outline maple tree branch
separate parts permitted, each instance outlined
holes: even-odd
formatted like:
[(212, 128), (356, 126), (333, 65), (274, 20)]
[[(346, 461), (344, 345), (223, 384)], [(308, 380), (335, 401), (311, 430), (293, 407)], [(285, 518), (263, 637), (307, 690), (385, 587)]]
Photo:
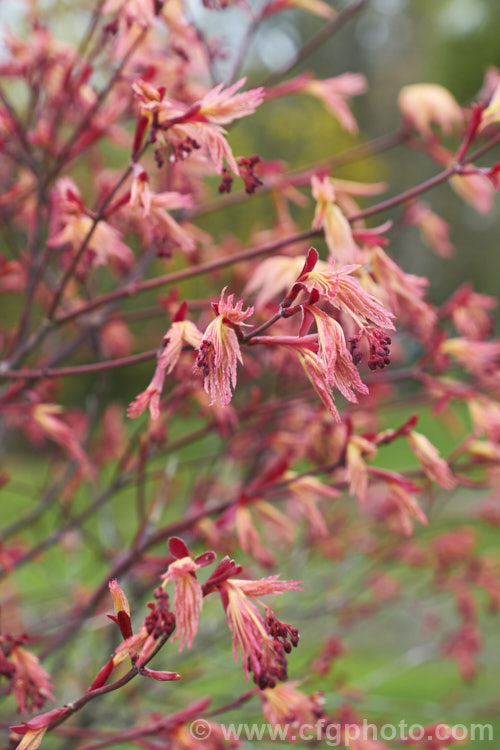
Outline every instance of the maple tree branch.
[(43, 368), (10, 370), (0, 371), (0, 379), (25, 379), (54, 378), (87, 374), (105, 371), (122, 367), (126, 367), (155, 359), (157, 355), (156, 349), (125, 357), (93, 363), (59, 368)]
[(402, 127), (392, 132), (356, 146), (338, 154), (305, 167), (302, 167), (274, 177), (264, 178), (263, 183), (255, 193), (248, 194), (243, 190), (234, 192), (222, 197), (203, 202), (185, 217), (189, 219), (201, 216), (233, 206), (252, 198), (261, 196), (268, 192), (281, 189), (291, 185), (295, 187), (308, 186), (312, 177), (322, 171), (335, 169), (367, 158), (384, 152), (405, 142), (407, 135), (406, 128)]
[(266, 87), (274, 85), (286, 75), (291, 72), (302, 62), (306, 59), (339, 30), (356, 14), (364, 8), (368, 4), (369, 0), (355, 0), (328, 23), (324, 25), (321, 29), (308, 40), (303, 45), (297, 52), (291, 61), (280, 69), (267, 76), (261, 85)]

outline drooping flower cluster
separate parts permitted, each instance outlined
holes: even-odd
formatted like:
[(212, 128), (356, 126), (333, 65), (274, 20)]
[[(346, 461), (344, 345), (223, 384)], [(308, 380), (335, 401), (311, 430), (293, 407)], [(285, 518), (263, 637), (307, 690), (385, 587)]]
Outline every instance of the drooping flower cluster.
[[(214, 562), (215, 554), (209, 551), (192, 559), (184, 542), (178, 538), (170, 538), (169, 549), (174, 558), (163, 577), (162, 590), (171, 582), (175, 586), (174, 604), (177, 632), (173, 640), (180, 639), (180, 652), (186, 646), (191, 649), (199, 624), (199, 618), (203, 603), (203, 597), (218, 590), (224, 608), (228, 624), (233, 636), (233, 653), (236, 661), (239, 647), (241, 651), (244, 674), (248, 680), (251, 672), (260, 688), (275, 686), (278, 681), (287, 680), (286, 656), (298, 643), (298, 631), (289, 625), (282, 623), (268, 606), (261, 603), (257, 597), (277, 594), (300, 588), (300, 581), (279, 581), (279, 576), (272, 576), (258, 580), (244, 580), (231, 577), (241, 572), (242, 568), (227, 557), (220, 562), (204, 584), (200, 584), (196, 574), (197, 570)], [(258, 605), (263, 609), (264, 617), (258, 610)]]
[(41, 708), (47, 699), (54, 700), (52, 692), (53, 688), (50, 676), (47, 671), (43, 669), (37, 656), (22, 645), (27, 641), (25, 637), (16, 638), (8, 634), (0, 636), (0, 675), (8, 680), (8, 692), (12, 692), (16, 701), (19, 711), (24, 714)]
[[(223, 561), (205, 585), (205, 591), (215, 587), (219, 591), (229, 627), (233, 635), (233, 653), (236, 662), (240, 648), (244, 673), (248, 681), (251, 672), (257, 685), (262, 689), (275, 686), (277, 682), (287, 680), (287, 670), (286, 655), (294, 647), (298, 645), (298, 630), (279, 621), (271, 610), (260, 602), (258, 597), (273, 594), (279, 594), (285, 591), (299, 589), (300, 581), (278, 581), (279, 576), (272, 576), (255, 581), (226, 578), (224, 567), (228, 564)], [(256, 605), (260, 605), (264, 611), (264, 618), (260, 613)]]
[(153, 420), (159, 419), (160, 409), (160, 400), (164, 385), (165, 377), (173, 371), (181, 355), (184, 344), (197, 349), (200, 345), (203, 336), (195, 324), (185, 318), (187, 311), (187, 305), (183, 303), (176, 314), (170, 327), (163, 338), (162, 349), (159, 354), (156, 369), (150, 384), (129, 406), (127, 412), (128, 416), (134, 418), (140, 416), (148, 407)]
[(449, 134), (453, 128), (462, 125), (464, 121), (463, 112), (453, 96), (446, 88), (437, 84), (414, 84), (403, 87), (400, 92), (398, 99), (399, 108), (406, 119), (426, 138), (432, 136), (431, 124), (437, 124), (445, 134)]
[(133, 83), (134, 92), (139, 101), (140, 115), (154, 130), (154, 136), (160, 144), (171, 147), (174, 160), (183, 159), (198, 149), (203, 149), (218, 173), (222, 173), (224, 160), (236, 175), (240, 174), (238, 165), (225, 136), (224, 126), (253, 113), (262, 102), (264, 97), (264, 90), (260, 88), (237, 93), (247, 80), (243, 78), (226, 88), (222, 82), (209, 91), (198, 101), (187, 106), (182, 103), (165, 97), (165, 88), (156, 88), (140, 78)]
[(171, 215), (173, 211), (192, 208), (193, 202), (190, 195), (172, 191), (166, 191), (158, 193), (152, 191), (149, 186), (149, 177), (143, 167), (136, 163), (133, 165), (134, 171), (134, 178), (131, 188), (129, 205), (138, 211), (143, 221), (154, 226), (153, 236), (158, 235), (167, 237), (171, 243), (185, 251), (192, 251), (195, 247), (195, 242), (193, 238), (179, 222)]
[(319, 694), (308, 696), (297, 688), (301, 684), (297, 681), (289, 681), (271, 688), (264, 688), (260, 694), (263, 705), (263, 714), (266, 720), (273, 725), (282, 725), (288, 722), (299, 727), (308, 723), (314, 724), (323, 714), (323, 697)]
[[(368, 362), (370, 366), (385, 366), (390, 360), (388, 347), (391, 342), (385, 331), (395, 329), (392, 322), (393, 314), (386, 310), (378, 300), (363, 289), (357, 279), (352, 274), (359, 266), (346, 266), (336, 271), (333, 264), (318, 266), (318, 254), (312, 247), (305, 260), (304, 266), (296, 281), (282, 303), (282, 308), (287, 316), (299, 311), (303, 314), (300, 334), (296, 341), (288, 343), (289, 347), (295, 350), (304, 369), (321, 399), (337, 421), (339, 416), (331, 392), (331, 387), (338, 389), (348, 401), (358, 402), (355, 392), (366, 394), (368, 390), (361, 380), (355, 365), (359, 362), (358, 344), (362, 337), (366, 338), (370, 351)], [(350, 339), (350, 352), (347, 346), (343, 329), (331, 314), (317, 306), (321, 302), (349, 316), (359, 328), (359, 333)], [(317, 347), (307, 334), (313, 322), (317, 329)], [(303, 303), (297, 303), (292, 307), (298, 296), (305, 292), (309, 298)]]
[(176, 558), (169, 566), (166, 573), (162, 576), (163, 580), (163, 589), (170, 581), (175, 583), (174, 609), (176, 620), (177, 631), (173, 640), (180, 639), (179, 652), (186, 646), (191, 648), (196, 633), (198, 629), (199, 615), (202, 608), (203, 600), (202, 588), (195, 575), (196, 570), (212, 563), (215, 559), (215, 553), (209, 552), (192, 559), (186, 546), (182, 540), (177, 538), (169, 539), (169, 552)]
[(196, 364), (203, 374), (205, 391), (210, 396), (212, 405), (218, 400), (224, 407), (230, 403), (232, 395), (231, 389), (236, 388), (237, 376), (237, 362), (243, 363), (238, 337), (241, 333), (241, 327), (254, 311), (253, 306), (243, 310), (243, 301), (239, 300), (235, 305), (233, 293), (225, 299), (226, 286), (222, 291), (219, 302), (212, 305), (217, 316), (208, 326), (203, 335)]

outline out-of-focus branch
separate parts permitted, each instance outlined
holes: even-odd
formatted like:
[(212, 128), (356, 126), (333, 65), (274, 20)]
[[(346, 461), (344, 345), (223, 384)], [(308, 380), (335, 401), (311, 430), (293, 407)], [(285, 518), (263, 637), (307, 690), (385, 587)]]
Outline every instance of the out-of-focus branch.
[(188, 218), (199, 217), (243, 202), (253, 196), (257, 197), (272, 190), (279, 190), (288, 186), (301, 187), (309, 184), (312, 176), (322, 171), (335, 169), (370, 157), (384, 152), (394, 147), (402, 144), (406, 140), (407, 134), (405, 129), (401, 128), (395, 131), (354, 147), (327, 159), (305, 167), (290, 171), (283, 175), (268, 178), (263, 180), (263, 185), (254, 193), (249, 196), (245, 191), (232, 192), (226, 196), (202, 203), (188, 215)]
[(45, 184), (50, 184), (57, 175), (62, 167), (65, 165), (81, 133), (87, 128), (118, 80), (124, 68), (137, 49), (143, 41), (149, 29), (144, 28), (131, 45), (112, 74), (108, 82), (98, 95), (95, 102), (82, 119), (58, 155), (53, 169), (49, 171), (45, 178)]
[[(97, 213), (90, 228), (62, 278), (51, 305), (48, 314), (48, 319), (52, 320), (60, 304), (67, 285), (71, 279), (100, 221), (104, 218), (107, 208), (111, 203), (113, 199), (120, 189), (128, 179), (132, 173), (133, 169), (132, 165), (129, 165), (104, 200)], [(142, 148), (137, 158), (143, 155), (149, 144), (147, 142)]]
[(129, 366), (154, 359), (157, 354), (157, 350), (150, 350), (138, 354), (116, 359), (108, 360), (100, 362), (61, 368), (45, 368), (9, 370), (0, 372), (0, 379), (12, 379), (10, 380), (25, 379), (30, 380), (44, 378), (56, 378), (70, 376), (89, 374)]
[(0, 88), (0, 98), (10, 117), (13, 128), (18, 141), (22, 148), (23, 152), (23, 160), (31, 170), (35, 176), (38, 176), (39, 168), (33, 156), (31, 146), (26, 135), (25, 129), (9, 99), (1, 87)]
[(186, 279), (194, 278), (235, 264), (261, 256), (283, 247), (301, 242), (322, 234), (320, 230), (309, 230), (304, 232), (251, 248), (227, 257), (202, 264), (141, 282), (134, 283), (113, 291), (108, 294), (96, 298), (76, 309), (60, 316), (54, 320), (56, 325), (60, 325), (109, 303), (125, 297), (132, 297), (141, 292), (164, 286)]
[[(219, 259), (144, 281), (127, 284), (109, 293), (93, 299), (71, 311), (51, 320), (47, 320), (42, 326), (20, 349), (14, 362), (42, 341), (54, 325), (61, 325), (117, 300), (128, 297), (132, 297), (146, 291), (209, 273), (241, 262), (259, 257), (286, 246), (307, 240), (322, 234), (322, 230), (309, 230), (304, 232), (284, 238), (236, 253), (226, 258)], [(470, 163), (480, 155), (485, 154), (499, 142), (500, 137), (496, 135), (480, 149), (462, 162), (455, 162), (441, 172), (416, 186), (400, 193), (395, 196), (347, 217), (351, 223), (381, 213), (406, 202), (445, 182), (451, 177), (462, 172), (465, 165)], [(112, 198), (111, 193), (106, 203), (107, 206)], [(123, 175), (122, 180), (127, 178)]]
[(356, 14), (364, 8), (368, 4), (369, 0), (356, 0), (341, 12), (332, 20), (326, 24), (299, 49), (292, 60), (280, 69), (272, 73), (263, 81), (261, 85), (268, 86), (274, 85), (293, 70), (338, 31)]
[(60, 725), (91, 701), (100, 696), (117, 690), (121, 688), (141, 673), (144, 668), (157, 654), (169, 639), (170, 635), (163, 635), (159, 640), (154, 650), (144, 661), (140, 666), (134, 664), (128, 672), (121, 678), (111, 683), (87, 692), (78, 699), (65, 707), (68, 711), (56, 718), (48, 725), (46, 731), (49, 732), (54, 728)]

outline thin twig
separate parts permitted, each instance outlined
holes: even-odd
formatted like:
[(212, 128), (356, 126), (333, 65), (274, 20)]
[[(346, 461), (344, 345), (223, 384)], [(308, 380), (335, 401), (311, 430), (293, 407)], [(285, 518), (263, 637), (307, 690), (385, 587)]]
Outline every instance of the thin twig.
[(100, 362), (61, 368), (48, 368), (24, 369), (0, 371), (0, 379), (12, 379), (10, 380), (25, 379), (30, 380), (44, 378), (54, 378), (70, 376), (90, 374), (133, 365), (143, 362), (155, 359), (157, 355), (157, 350), (150, 350), (141, 353), (124, 357)]
[(356, 0), (341, 12), (331, 21), (325, 25), (300, 48), (292, 60), (280, 69), (272, 73), (265, 79), (261, 85), (268, 87), (273, 85), (280, 81), (284, 76), (291, 72), (302, 62), (306, 59), (333, 35), (345, 25), (351, 18), (368, 4), (369, 0)]

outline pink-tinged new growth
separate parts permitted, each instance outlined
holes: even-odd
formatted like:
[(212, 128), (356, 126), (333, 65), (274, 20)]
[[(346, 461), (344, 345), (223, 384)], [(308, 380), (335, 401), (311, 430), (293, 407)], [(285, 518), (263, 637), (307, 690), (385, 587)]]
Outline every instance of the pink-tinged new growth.
[(440, 457), (438, 452), (434, 445), (422, 434), (411, 430), (408, 435), (408, 441), (415, 455), (429, 479), (436, 482), (442, 487), (447, 490), (453, 489), (457, 483), (446, 461)]
[(123, 590), (118, 583), (117, 579), (114, 579), (109, 582), (109, 587), (110, 593), (112, 597), (116, 616), (120, 612), (124, 612), (130, 617), (130, 607), (127, 599), (125, 594)]
[[(23, 738), (16, 747), (16, 750), (36, 750), (40, 745), (47, 730), (47, 727), (37, 730), (32, 730), (26, 729)], [(11, 727), (11, 729), (18, 729), (21, 727)], [(16, 730), (16, 734), (20, 734), (20, 732)]]
[[(300, 274), (306, 259), (303, 254), (295, 257), (283, 256), (274, 256), (263, 261), (254, 269), (245, 289), (245, 294), (257, 293), (255, 303), (257, 307), (264, 306), (288, 290)], [(317, 269), (328, 267), (324, 261), (318, 260)]]
[(359, 435), (354, 435), (349, 438), (346, 450), (346, 476), (349, 483), (349, 495), (358, 497), (361, 502), (365, 502), (367, 498), (368, 484), (368, 470), (367, 461), (374, 459), (377, 453), (377, 448), (376, 444), (364, 437)]
[[(334, 349), (336, 353), (336, 368), (329, 366), (324, 356), (317, 355), (319, 334), (294, 337), (289, 336), (257, 337), (252, 342), (265, 345), (282, 346), (295, 353), (307, 376), (321, 400), (336, 422), (341, 422), (341, 417), (336, 407), (332, 387), (338, 387), (351, 401), (356, 399), (353, 389), (363, 393), (367, 393), (367, 388), (362, 382), (355, 368), (353, 357), (346, 351), (339, 352), (338, 346), (341, 342), (338, 338), (338, 331), (333, 329), (327, 333), (324, 329), (325, 356), (332, 361)], [(313, 314), (309, 311), (308, 306), (302, 306), (306, 317), (313, 318)], [(329, 327), (326, 316), (320, 323), (324, 328)], [(383, 332), (366, 329), (366, 336), (370, 330), (372, 335)], [(338, 343), (333, 343), (333, 338)]]
[(320, 507), (321, 500), (333, 500), (339, 498), (341, 493), (336, 489), (325, 484), (313, 476), (300, 476), (292, 471), (287, 471), (284, 475), (284, 480), (292, 480), (289, 485), (290, 499), (287, 504), (290, 515), (294, 517), (297, 516), (306, 520), (309, 526), (313, 538), (326, 538), (329, 534), (327, 523)]
[(428, 525), (428, 519), (420, 507), (417, 500), (414, 496), (407, 488), (404, 481), (398, 482), (389, 482), (387, 484), (387, 490), (386, 503), (394, 503), (398, 516), (399, 528), (405, 535), (410, 536), (413, 532), (413, 519), (415, 519), (424, 525)]
[(339, 423), (342, 421), (339, 413), (335, 405), (334, 398), (331, 389), (331, 380), (325, 362), (318, 355), (306, 348), (293, 347), (303, 368), (308, 378), (322, 402), (326, 407), (335, 421)]
[(172, 191), (157, 193), (151, 191), (149, 185), (149, 178), (146, 172), (137, 162), (134, 166), (134, 177), (131, 188), (129, 205), (138, 210), (144, 220), (148, 220), (163, 231), (169, 238), (183, 250), (189, 252), (195, 248), (195, 242), (192, 236), (170, 215), (169, 211), (191, 209), (194, 203), (191, 196)]
[(163, 339), (163, 347), (158, 357), (156, 369), (151, 382), (145, 390), (137, 396), (135, 400), (128, 407), (127, 414), (131, 419), (140, 416), (148, 407), (152, 420), (158, 420), (160, 413), (160, 400), (164, 385), (165, 377), (172, 372), (180, 357), (184, 345), (189, 345), (195, 349), (199, 348), (202, 342), (202, 335), (194, 323), (184, 318), (188, 307), (184, 303), (179, 310), (171, 326), (167, 331)]
[(10, 683), (8, 691), (13, 693), (20, 712), (25, 714), (35, 709), (40, 709), (47, 699), (54, 700), (52, 692), (53, 686), (48, 672), (43, 669), (37, 656), (20, 645), (18, 639), (14, 639), (9, 636), (0, 636), (0, 659), (3, 663), (1, 673), (9, 679)]
[(495, 193), (495, 189), (492, 183), (485, 174), (478, 172), (468, 172), (470, 173), (454, 174), (449, 181), (450, 185), (453, 189), (463, 200), (472, 205), (475, 210), (482, 214), (489, 214), (492, 208)]
[(90, 686), (86, 692), (90, 692), (95, 689), (102, 687), (106, 683), (112, 672), (115, 666), (113, 656), (108, 661), (98, 672)]
[(323, 696), (320, 692), (309, 696), (298, 689), (300, 681), (289, 681), (277, 685), (273, 688), (267, 688), (258, 693), (262, 701), (264, 718), (272, 725), (296, 724), (300, 726), (317, 721), (323, 714), (322, 706), (324, 702)]
[[(242, 655), (243, 670), (247, 681), (251, 671), (254, 676), (254, 680), (260, 688), (273, 687), (279, 682), (287, 679), (286, 653), (290, 653), (292, 646), (298, 646), (298, 630), (279, 621), (271, 610), (256, 598), (261, 596), (279, 594), (289, 590), (300, 590), (299, 581), (278, 581), (279, 575), (275, 575), (254, 581), (250, 580), (227, 579), (217, 584), (226, 615), (227, 621), (233, 635), (233, 653), (236, 662), (239, 647)], [(265, 610), (265, 618), (261, 616), (256, 605), (260, 605)]]
[(359, 129), (356, 120), (349, 108), (348, 101), (351, 97), (362, 95), (367, 92), (367, 80), (362, 74), (348, 72), (332, 78), (321, 80), (309, 80), (303, 89), (308, 93), (318, 98), (334, 115), (344, 129), (351, 133), (357, 133)]
[[(353, 266), (349, 266), (339, 269), (338, 273), (327, 274), (333, 283), (330, 288), (334, 293), (334, 297), (330, 300), (334, 306), (350, 315), (363, 328), (368, 322), (383, 329), (395, 330), (392, 320), (395, 316), (390, 311), (386, 310), (379, 300), (365, 291), (357, 279), (351, 275), (357, 268)], [(337, 292), (334, 291), (337, 284)]]
[(482, 116), (480, 125), (480, 129), (483, 130), (489, 126), (500, 122), (500, 80), (495, 87), (492, 93), (487, 106), (482, 113)]
[(275, 561), (274, 557), (266, 545), (263, 545), (259, 534), (253, 522), (252, 516), (248, 508), (240, 502), (234, 514), (234, 525), (239, 545), (243, 551), (248, 554), (261, 565), (268, 568), (272, 566)]
[(500, 448), (496, 443), (486, 440), (476, 441), (478, 440), (473, 440), (467, 444), (467, 451), (472, 459), (480, 462), (483, 460), (490, 461), (495, 463), (500, 460)]
[[(368, 89), (364, 75), (348, 72), (321, 80), (310, 64), (321, 45), (335, 46), (334, 35), (363, 32), (389, 0), (318, 0), (159, 0), (91, 0), (78, 4), (81, 29), (70, 29), (70, 41), (56, 39), (51, 28), (66, 28), (45, 8), (69, 3), (28, 0), (15, 23), (26, 38), (5, 31), (0, 56), (0, 176), (0, 292), (8, 296), (0, 328), (0, 432), (12, 457), (0, 471), (0, 501), (9, 511), (0, 528), (0, 578), (7, 583), (0, 621), (0, 695), (5, 698), (0, 725), (9, 732), (8, 711), (46, 712), (54, 693), (63, 706), (11, 727), (8, 749), (36, 750), (46, 733), (49, 745), (87, 749), (136, 747), (142, 750), (221, 750), (250, 741), (247, 708), (263, 712), (268, 743), (277, 739), (310, 747), (333, 743), (354, 750), (393, 750), (399, 740), (366, 738), (366, 723), (347, 702), (326, 713), (311, 679), (337, 689), (335, 701), (364, 702), (361, 689), (346, 682), (337, 659), (346, 649), (338, 636), (365, 622), (379, 651), (381, 625), (399, 625), (404, 607), (423, 622), (400, 635), (395, 646), (411, 652), (413, 635), (429, 645), (418, 653), (454, 660), (463, 679), (471, 681), (492, 651), (482, 632), (486, 612), (500, 613), (500, 555), (483, 547), (483, 523), (500, 530), (500, 338), (495, 338), (495, 299), (481, 292), (495, 279), (482, 272), (483, 290), (464, 285), (441, 303), (442, 262), (405, 246), (406, 236), (449, 258), (455, 238), (460, 256), (482, 244), (456, 232), (437, 213), (441, 191), (456, 190), (455, 206), (468, 202), (482, 214), (491, 210), (500, 179), (500, 70), (488, 69), (481, 90), (462, 107), (441, 85), (407, 86), (391, 100), (390, 74), (374, 55), (369, 77), (382, 86), (359, 111), (375, 121), (382, 110), (397, 116), (386, 132), (356, 120), (357, 98)], [(279, 580), (282, 561), (307, 576), (308, 654), (286, 663), (298, 640), (299, 581)], [(460, 486), (462, 501), (453, 505), (453, 530), (443, 535), (435, 525), (436, 495)], [(449, 727), (425, 727), (423, 739), (405, 744), (443, 750), (455, 740)], [(146, 368), (148, 385), (128, 407), (129, 417), (145, 416), (133, 425), (124, 418), (121, 396)], [(238, 79), (263, 50), (262, 85)], [(268, 48), (285, 33), (299, 42), (288, 58)], [(454, 450), (441, 456), (433, 444), (444, 429), (453, 437)], [(286, 592), (290, 614), (278, 620), (271, 596)], [(220, 621), (202, 626), (212, 593)], [(185, 685), (161, 685), (181, 678), (167, 661), (173, 647)], [(416, 432), (420, 410), (430, 439)], [(353, 660), (363, 638), (348, 638)], [(446, 273), (445, 286), (451, 285), (462, 267)], [(428, 266), (429, 280), (408, 270)], [(244, 555), (246, 570), (225, 554)], [(427, 3), (431, 15), (441, 14), (440, 3)], [(225, 699), (218, 689), (223, 658)], [(42, 668), (54, 663), (57, 682)], [(420, 178), (411, 162), (424, 159)], [(189, 692), (206, 696), (189, 705)], [(449, 683), (446, 695), (463, 694)], [(309, 241), (319, 241), (322, 260)]]
[(441, 128), (444, 134), (450, 134), (455, 127), (460, 127), (464, 121), (464, 116), (461, 108), (451, 93), (445, 88), (437, 84), (413, 84), (402, 88), (398, 97), (398, 105), (401, 112), (408, 122), (420, 132), (423, 137), (428, 138), (432, 136), (431, 125), (436, 124)]
[(70, 707), (65, 707), (57, 708), (45, 713), (34, 717), (27, 722), (24, 722), (20, 725), (10, 727), (11, 731), (18, 735), (23, 735), (21, 742), (17, 745), (16, 750), (37, 750), (41, 743), (49, 725), (54, 721), (70, 713)]
[(312, 229), (323, 229), (325, 238), (330, 254), (330, 259), (335, 259), (344, 264), (355, 261), (359, 252), (358, 248), (354, 240), (350, 224), (340, 208), (336, 203), (335, 191), (332, 180), (327, 177), (320, 179), (313, 175), (311, 182), (313, 196), (316, 201), (316, 206)]
[(475, 292), (471, 284), (463, 284), (441, 308), (441, 314), (450, 318), (458, 333), (470, 339), (481, 340), (491, 334), (494, 328), (493, 316), (488, 313), (497, 307), (498, 303), (496, 297)]
[[(112, 669), (128, 658), (138, 667), (142, 666), (152, 655), (160, 638), (164, 637), (169, 638), (174, 631), (176, 625), (174, 613), (169, 609), (169, 596), (159, 587), (153, 591), (155, 602), (148, 603), (149, 613), (145, 618), (142, 625), (135, 634), (125, 639), (115, 650), (112, 660)], [(106, 674), (107, 667), (103, 673)]]
[(324, 18), (331, 19), (336, 18), (337, 11), (327, 3), (322, 0), (272, 0), (264, 7), (263, 16), (265, 18), (291, 8), (298, 8)]
[(424, 299), (429, 282), (426, 278), (406, 273), (380, 247), (374, 247), (370, 254), (372, 265), (372, 272), (366, 283), (369, 284), (372, 277), (376, 280), (373, 291), (381, 297), (395, 314), (407, 324), (410, 329), (416, 331), (420, 340), (428, 341), (434, 330), (437, 322), (437, 312)]
[(68, 178), (62, 178), (57, 182), (56, 193), (58, 197), (58, 223), (62, 227), (51, 234), (47, 242), (48, 247), (55, 248), (70, 246), (74, 252), (78, 251), (92, 230), (92, 235), (87, 244), (87, 258), (90, 266), (103, 266), (114, 260), (120, 268), (127, 269), (132, 265), (135, 259), (133, 252), (123, 241), (120, 232), (105, 221), (101, 220), (96, 225), (92, 217), (86, 214), (77, 186)]
[(264, 90), (260, 88), (236, 94), (247, 79), (242, 79), (224, 90), (224, 83), (219, 84), (211, 90), (200, 100), (189, 106), (182, 103), (164, 98), (164, 88), (157, 89), (141, 79), (137, 79), (132, 87), (140, 102), (140, 113), (154, 128), (157, 141), (165, 145), (170, 144), (173, 149), (173, 160), (186, 158), (192, 151), (203, 147), (208, 154), (218, 173), (222, 173), (224, 158), (234, 174), (239, 174), (238, 166), (230, 147), (225, 138), (225, 131), (222, 126), (253, 113), (262, 102), (264, 97)]
[(113, 669), (124, 662), (128, 658), (138, 665), (144, 663), (151, 655), (155, 647), (155, 639), (147, 630), (143, 625), (137, 632), (123, 641), (115, 650), (113, 657)]
[(169, 551), (176, 558), (169, 566), (166, 572), (162, 576), (163, 581), (162, 588), (166, 587), (169, 582), (173, 582), (175, 587), (174, 602), (174, 610), (176, 621), (176, 633), (172, 641), (180, 639), (179, 651), (183, 650), (184, 646), (191, 648), (198, 628), (199, 618), (203, 603), (203, 597), (202, 588), (196, 577), (196, 570), (213, 563), (215, 559), (215, 553), (207, 552), (193, 559), (190, 555), (187, 547), (181, 539), (174, 537), (169, 540)]
[(350, 315), (362, 329), (371, 324), (385, 329), (394, 330), (394, 325), (392, 321), (394, 314), (386, 310), (377, 299), (365, 291), (357, 279), (351, 275), (361, 267), (357, 265), (342, 266), (337, 272), (332, 263), (325, 268), (317, 265), (318, 252), (312, 247), (309, 252), (302, 272), (284, 302), (284, 307), (289, 308), (301, 288), (310, 294), (315, 290), (335, 307)]
[(440, 257), (448, 258), (452, 256), (454, 252), (454, 248), (449, 238), (450, 226), (443, 218), (430, 209), (428, 204), (422, 201), (413, 203), (405, 213), (404, 218), (406, 224), (419, 226), (420, 232), (424, 242), (436, 252)]
[(477, 394), (474, 398), (469, 399), (467, 403), (472, 421), (475, 429), (475, 434), (485, 434), (492, 443), (500, 443), (500, 403), (486, 396)]
[(357, 398), (354, 391), (364, 394), (368, 393), (368, 387), (362, 382), (353, 360), (352, 356), (347, 347), (343, 330), (340, 324), (322, 310), (313, 305), (304, 305), (303, 310), (306, 323), (302, 325), (301, 333), (306, 333), (309, 326), (309, 320), (314, 320), (318, 333), (319, 354), (325, 365), (329, 380), (332, 386), (338, 389), (347, 400), (357, 404)]
[(205, 95), (199, 103), (198, 115), (204, 118), (209, 122), (220, 125), (229, 124), (235, 120), (252, 114), (263, 101), (264, 97), (264, 91), (262, 87), (242, 92), (236, 93), (246, 82), (246, 78), (242, 78), (230, 86), (224, 89), (224, 83), (220, 83)]
[(130, 616), (130, 609), (128, 601), (123, 591), (119, 585), (117, 580), (114, 579), (109, 582), (109, 589), (112, 597), (115, 610), (115, 616), (108, 615), (119, 627), (124, 639), (130, 638), (133, 634)]
[(86, 476), (91, 477), (94, 475), (94, 470), (89, 461), (79, 441), (74, 429), (62, 419), (63, 409), (60, 405), (48, 403), (40, 403), (33, 407), (32, 414), (34, 420), (39, 427), (43, 430), (44, 434), (56, 443), (74, 460), (79, 464)]
[(125, 20), (128, 25), (134, 23), (144, 28), (152, 26), (155, 20), (155, 3), (142, 0), (106, 0), (102, 9), (104, 14), (118, 12), (121, 17)]
[(160, 399), (164, 384), (165, 376), (165, 368), (157, 366), (151, 382), (148, 386), (145, 391), (141, 392), (129, 405), (127, 412), (128, 418), (134, 418), (138, 417), (148, 408), (152, 419), (157, 420), (160, 415)]
[(251, 512), (248, 506), (248, 499), (242, 493), (235, 513), (230, 511), (227, 515), (227, 521), (230, 526), (234, 526), (241, 549), (257, 561), (264, 567), (271, 567), (274, 563), (274, 557), (267, 545), (263, 545), (258, 531), (254, 524), (254, 517), (260, 519), (263, 529), (267, 530), (270, 536), (276, 540), (281, 540), (286, 544), (293, 544), (295, 536), (295, 524), (273, 504), (263, 499), (253, 499), (250, 506)]
[(237, 380), (237, 362), (243, 363), (238, 338), (238, 334), (245, 320), (253, 314), (254, 308), (250, 307), (243, 311), (243, 300), (234, 303), (234, 294), (229, 295), (226, 302), (224, 297), (227, 287), (222, 290), (220, 300), (213, 306), (217, 316), (208, 326), (204, 333), (200, 347), (196, 366), (201, 369), (204, 377), (204, 389), (211, 399), (211, 406), (218, 400), (224, 407), (230, 403)]
[(53, 709), (47, 712), (35, 716), (28, 721), (23, 721), (19, 726), (12, 726), (9, 728), (17, 734), (22, 735), (38, 732), (45, 729), (55, 720), (66, 714), (71, 712), (70, 706), (66, 706)]
[(142, 675), (161, 682), (168, 681), (173, 681), (181, 679), (181, 677), (178, 673), (165, 671), (152, 670), (144, 666), (141, 670)]
[(471, 372), (475, 374), (480, 378), (489, 373), (495, 373), (500, 359), (500, 340), (495, 340), (479, 341), (468, 339), (463, 337), (447, 339), (442, 345), (441, 348), (443, 352), (450, 355)]
[(180, 319), (183, 313), (182, 306), (179, 312), (163, 338), (163, 349), (160, 356), (161, 366), (165, 367), (166, 374), (171, 374), (179, 359), (184, 345), (187, 344), (195, 349), (199, 347), (202, 341), (202, 334), (193, 322), (185, 319)]

